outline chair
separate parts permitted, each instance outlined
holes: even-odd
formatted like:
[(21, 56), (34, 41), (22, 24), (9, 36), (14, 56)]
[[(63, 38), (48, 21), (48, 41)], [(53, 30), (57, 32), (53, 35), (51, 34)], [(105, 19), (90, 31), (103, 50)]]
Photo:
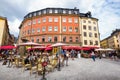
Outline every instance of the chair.
[(28, 69), (29, 68), (30, 70), (31, 66), (31, 64), (30, 60), (28, 64), (25, 64), (25, 59), (23, 57), (22, 62), (23, 71), (21, 72), (24, 72), (26, 67)]

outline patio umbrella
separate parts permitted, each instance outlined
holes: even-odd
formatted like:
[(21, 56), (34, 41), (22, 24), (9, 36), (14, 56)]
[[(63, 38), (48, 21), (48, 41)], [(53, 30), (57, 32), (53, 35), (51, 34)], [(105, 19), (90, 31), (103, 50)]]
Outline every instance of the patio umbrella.
[(108, 48), (104, 50), (108, 51), (114, 51), (114, 49)]
[(97, 49), (94, 50), (96, 51), (105, 51), (105, 49), (101, 48)]
[(54, 47), (65, 46), (69, 45), (68, 44), (62, 43), (56, 43), (50, 46)]
[(46, 47), (45, 50), (48, 51), (53, 49), (50, 47)]
[(44, 44), (40, 44), (33, 42), (27, 42), (25, 43), (21, 43), (17, 45), (19, 46), (42, 46)]
[(8, 50), (13, 49), (17, 48), (16, 47), (11, 45), (7, 45), (5, 46), (1, 46), (0, 49)]

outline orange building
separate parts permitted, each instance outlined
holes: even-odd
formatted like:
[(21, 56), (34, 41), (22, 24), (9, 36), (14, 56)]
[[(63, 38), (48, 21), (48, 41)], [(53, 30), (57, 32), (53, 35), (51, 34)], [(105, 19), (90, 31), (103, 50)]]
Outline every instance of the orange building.
[[(75, 9), (58, 8), (47, 8), (37, 11), (29, 13), (24, 17), (24, 19), (21, 24), (19, 28), (20, 29), (19, 38), (19, 43), (23, 42), (24, 41), (30, 41), (34, 42), (47, 44), (59, 42), (63, 42), (69, 44), (78, 45), (80, 46), (82, 42), (81, 39), (82, 32), (81, 29), (82, 25), (81, 20), (81, 16), (82, 18), (83, 14), (81, 15), (79, 11), (79, 9), (73, 8)], [(86, 15), (85, 13), (84, 15)]]

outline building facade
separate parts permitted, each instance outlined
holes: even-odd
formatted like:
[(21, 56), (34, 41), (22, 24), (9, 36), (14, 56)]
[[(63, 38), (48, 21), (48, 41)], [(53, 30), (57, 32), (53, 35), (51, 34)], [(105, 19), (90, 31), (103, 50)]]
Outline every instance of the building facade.
[(5, 45), (11, 45), (15, 42), (14, 41), (12, 37), (9, 32), (9, 29), (7, 19), (5, 17), (1, 17), (0, 15), (0, 46)]
[[(99, 35), (98, 24), (98, 19), (92, 17), (90, 12), (84, 14), (79, 12), (79, 9), (73, 8), (75, 9), (59, 8), (46, 8), (41, 10), (29, 13), (24, 17), (24, 19), (21, 24), (19, 28), (20, 29), (19, 36), (19, 43), (23, 42), (24, 41), (30, 41), (34, 42), (47, 44), (51, 43), (62, 42), (69, 44), (83, 46), (87, 46), (91, 45), (91, 46), (95, 45), (99, 47), (100, 45)], [(84, 26), (86, 26), (87, 29), (86, 30)], [(84, 35), (85, 33), (86, 31), (86, 35)], [(83, 22), (86, 21), (86, 23)]]
[(120, 29), (117, 29), (113, 31), (109, 37), (105, 39), (100, 42), (101, 43), (101, 47), (105, 48), (104, 47), (104, 45), (102, 43), (106, 40), (107, 43), (105, 44), (109, 46), (106, 48), (112, 48), (113, 49), (120, 50)]

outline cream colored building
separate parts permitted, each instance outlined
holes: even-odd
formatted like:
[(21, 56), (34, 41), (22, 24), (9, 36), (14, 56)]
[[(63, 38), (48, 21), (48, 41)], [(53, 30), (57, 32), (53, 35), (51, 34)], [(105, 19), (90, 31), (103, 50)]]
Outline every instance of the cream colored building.
[(13, 44), (14, 40), (13, 42), (13, 39), (10, 34), (9, 31), (8, 23), (6, 18), (5, 17), (1, 17), (0, 15), (0, 46), (5, 45), (9, 45)]
[(80, 19), (81, 23), (80, 21), (81, 27), (81, 38), (82, 46), (85, 47), (89, 46), (100, 47), (100, 38), (98, 24), (98, 19), (94, 18), (91, 17), (91, 13), (89, 11), (86, 15), (88, 16), (81, 16)]

